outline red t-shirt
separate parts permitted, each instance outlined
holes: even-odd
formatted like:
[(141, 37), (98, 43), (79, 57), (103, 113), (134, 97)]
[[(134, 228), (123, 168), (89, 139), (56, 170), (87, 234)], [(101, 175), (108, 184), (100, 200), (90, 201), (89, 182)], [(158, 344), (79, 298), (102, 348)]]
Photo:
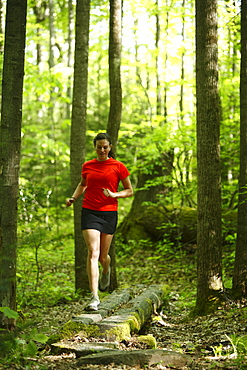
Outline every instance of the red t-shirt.
[(118, 202), (116, 198), (106, 197), (103, 193), (102, 188), (106, 188), (113, 192), (117, 192), (118, 188), (119, 182), (129, 176), (130, 174), (128, 170), (123, 163), (112, 158), (108, 158), (110, 159), (103, 161), (99, 161), (95, 159), (85, 162), (82, 167), (82, 176), (86, 181), (87, 186), (82, 204), (83, 207), (86, 208), (99, 211), (116, 211), (118, 208)]

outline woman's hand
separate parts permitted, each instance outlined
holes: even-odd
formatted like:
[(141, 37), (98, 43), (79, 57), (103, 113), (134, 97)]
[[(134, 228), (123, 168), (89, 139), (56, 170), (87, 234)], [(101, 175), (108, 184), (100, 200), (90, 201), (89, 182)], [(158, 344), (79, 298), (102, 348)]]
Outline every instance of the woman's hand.
[(76, 198), (70, 197), (72, 198), (66, 199), (66, 206), (68, 207), (72, 205), (74, 203), (75, 199)]
[(107, 197), (115, 198), (116, 197), (116, 193), (112, 192), (108, 189), (104, 188), (102, 188), (104, 195)]

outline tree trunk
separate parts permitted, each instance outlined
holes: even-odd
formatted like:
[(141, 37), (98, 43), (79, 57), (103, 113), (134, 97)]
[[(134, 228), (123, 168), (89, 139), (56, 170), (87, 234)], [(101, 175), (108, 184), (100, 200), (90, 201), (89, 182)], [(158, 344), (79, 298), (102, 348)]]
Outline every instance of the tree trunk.
[(109, 114), (107, 131), (111, 137), (112, 143), (116, 151), (118, 137), (118, 133), (120, 128), (122, 112), (122, 98), (121, 75), (121, 29), (122, 7), (122, 0), (110, 0), (110, 24), (109, 47), (109, 72), (110, 94), (110, 109)]
[[(232, 133), (237, 131), (236, 124), (239, 120), (239, 114), (241, 114), (239, 110), (239, 93), (238, 95), (235, 82), (233, 82), (227, 92), (227, 99), (224, 108), (224, 120), (226, 124), (222, 131), (221, 136), (223, 138), (222, 153), (223, 159), (221, 162), (221, 173), (222, 183), (225, 184), (225, 188), (234, 182), (239, 180), (239, 170), (238, 172), (239, 160), (238, 155), (229, 157), (229, 153), (233, 151), (232, 144), (236, 148), (238, 145), (238, 134), (232, 137)], [(228, 58), (226, 69), (224, 73), (228, 76), (229, 81), (234, 81), (238, 78), (239, 72), (239, 40), (240, 36), (239, 23), (239, 5), (237, 1), (231, 2), (225, 2), (226, 19), (231, 19), (231, 25), (228, 31), (224, 53)], [(232, 195), (223, 200), (230, 208), (237, 192), (237, 189), (236, 192), (232, 191)], [(226, 99), (224, 97), (222, 101)]]
[[(55, 150), (57, 145), (56, 140), (56, 133), (55, 112), (54, 108), (55, 102), (54, 91), (55, 93), (55, 86), (52, 84), (50, 84), (50, 91), (49, 112), (50, 118), (49, 118), (51, 125), (51, 129), (50, 129), (54, 147), (53, 157), (53, 161), (51, 165), (53, 168), (52, 172), (53, 174), (53, 180), (54, 182), (52, 186), (53, 190), (54, 197), (54, 201), (56, 213), (56, 222), (55, 222), (57, 230), (57, 234), (59, 235), (59, 231), (58, 208), (58, 190), (57, 183), (58, 185), (57, 176), (57, 156)], [(49, 0), (49, 67), (51, 75), (52, 71), (55, 65), (55, 37), (56, 39), (55, 33), (54, 10), (54, 0)], [(49, 224), (49, 217), (47, 214), (46, 221), (48, 227)]]
[(211, 297), (218, 297), (220, 292), (223, 288), (222, 284), (221, 217), (221, 190), (220, 167), (220, 104), (218, 92), (218, 62), (217, 29), (217, 0), (196, 0), (196, 73), (197, 113), (197, 149), (198, 193), (197, 243), (198, 253), (197, 269), (198, 271), (196, 308), (198, 312), (205, 313), (208, 308)]
[[(180, 92), (180, 99), (179, 103), (180, 117), (180, 125), (183, 124), (184, 118), (184, 92), (185, 72), (185, 68), (184, 64), (185, 54), (185, 49), (183, 49), (181, 57), (181, 73)], [(185, 44), (185, 0), (183, 0), (182, 9), (183, 9), (182, 20), (182, 35), (183, 47)]]
[(152, 105), (149, 97), (148, 90), (144, 84), (142, 77), (141, 70), (142, 72), (142, 67), (140, 67), (141, 62), (138, 53), (139, 46), (138, 41), (136, 35), (136, 31), (139, 28), (138, 19), (136, 19), (134, 25), (135, 45), (135, 51), (136, 71), (136, 83), (139, 84), (146, 98), (146, 101), (142, 102), (142, 112), (148, 112), (148, 116), (149, 117), (145, 118), (151, 122), (152, 120), (152, 113), (153, 115), (152, 109)]
[[(37, 0), (35, 4), (33, 4), (33, 11), (35, 15), (36, 19), (36, 23), (37, 25), (42, 22), (43, 22), (46, 16), (46, 10), (47, 4), (44, 2), (38, 1)], [(37, 62), (37, 66), (39, 66), (41, 62), (41, 46), (39, 42), (39, 41), (37, 41), (36, 48), (37, 58), (36, 56)], [(39, 40), (40, 36), (40, 27), (37, 26), (36, 34), (37, 40)]]
[[(167, 98), (168, 88), (168, 84), (166, 81), (164, 84), (163, 90), (164, 88), (164, 94), (163, 103), (164, 109), (163, 113), (164, 119), (164, 125), (167, 121), (168, 112), (167, 109)], [(168, 0), (165, 1), (166, 12), (166, 16), (165, 27), (164, 31), (163, 31), (165, 35), (165, 39), (169, 39), (169, 15), (170, 17), (169, 10), (171, 6), (171, 4), (169, 7)], [(166, 46), (164, 54), (164, 78), (165, 82), (166, 80), (166, 72), (168, 68), (167, 66), (168, 64), (168, 51)]]
[(233, 279), (233, 292), (236, 298), (247, 298), (247, 191), (246, 193), (247, 185), (247, 104), (246, 100), (247, 92), (247, 36), (246, 32), (247, 22), (247, 4), (245, 0), (242, 0), (241, 7), (241, 62), (240, 85), (240, 162), (239, 185), (238, 211), (237, 234), (236, 254), (235, 259)]
[[(135, 195), (129, 214), (125, 218), (119, 227), (119, 231), (124, 237), (125, 242), (132, 239), (133, 240), (143, 239), (142, 235), (148, 238), (149, 231), (146, 227), (146, 236), (143, 232), (143, 222), (142, 218), (145, 214), (147, 207), (144, 202), (153, 203), (157, 206), (160, 200), (161, 195), (163, 200), (172, 188), (169, 185), (169, 178), (170, 180), (173, 167), (174, 151), (170, 149), (170, 152), (164, 153), (161, 154), (159, 160), (156, 159), (153, 163), (151, 162), (145, 163), (139, 171)], [(159, 177), (162, 179), (157, 184), (154, 180)], [(143, 169), (143, 168), (147, 168), (146, 174)], [(162, 223), (155, 226), (162, 226)], [(137, 159), (141, 162), (141, 158)], [(158, 235), (163, 234), (158, 232)]]
[[(90, 6), (90, 0), (79, 1), (76, 6), (76, 18), (75, 55), (74, 78), (72, 113), (71, 138), (70, 146), (71, 150), (70, 160), (71, 182), (72, 192), (76, 187), (80, 181), (81, 175), (82, 164), (85, 160), (86, 136), (87, 93), (88, 75), (88, 58), (89, 36)], [(74, 204), (74, 223), (75, 245), (75, 287), (77, 291), (81, 291), (84, 293), (90, 290), (86, 271), (87, 251), (82, 235), (81, 228), (81, 206), (79, 198)]]
[[(3, 42), (4, 38), (3, 21), (3, 2), (4, 1), (0, 0), (0, 75), (2, 75), (2, 66), (3, 52), (4, 46)], [(0, 90), (0, 106), (1, 104), (2, 90)]]
[(162, 103), (161, 94), (161, 80), (160, 75), (161, 65), (160, 46), (159, 48), (160, 40), (160, 23), (159, 4), (159, 0), (156, 0), (156, 41), (155, 39), (156, 55), (155, 61), (156, 67), (156, 114), (157, 116), (161, 116), (161, 110), (162, 106), (161, 101)]
[(3, 42), (4, 38), (3, 36), (4, 32), (3, 27), (3, 0), (0, 0), (0, 54), (4, 53), (3, 52), (3, 46), (4, 48)]
[[(47, 4), (44, 2), (38, 1), (37, 0), (32, 9), (35, 15), (35, 20), (37, 25), (36, 30), (36, 37), (35, 37), (37, 41), (36, 44), (36, 63), (39, 73), (41, 70), (42, 54), (42, 50), (40, 42), (41, 33), (41, 29), (38, 25), (45, 20), (46, 16), (46, 10)], [(41, 95), (37, 92), (35, 90), (37, 102), (42, 100)], [(41, 107), (38, 113), (37, 111), (37, 117), (43, 117), (42, 111)]]
[(55, 36), (54, 17), (54, 5), (53, 0), (49, 0), (49, 68), (52, 69), (55, 65), (54, 49), (55, 47)]
[[(110, 0), (110, 24), (109, 47), (109, 71), (110, 93), (110, 109), (109, 114), (107, 131), (111, 137), (112, 143), (116, 151), (119, 129), (120, 129), (122, 110), (122, 98), (121, 75), (121, 31), (122, 9), (122, 0)], [(110, 252), (111, 260), (111, 281), (109, 289), (111, 291), (117, 288), (116, 264), (115, 251), (115, 235), (111, 244)]]
[[(72, 66), (72, 53), (73, 25), (74, 12), (73, 11), (73, 5), (72, 0), (68, 0), (68, 47), (67, 66), (70, 70)], [(68, 81), (67, 92), (67, 96), (69, 100), (70, 101), (71, 99), (72, 90), (71, 83), (71, 76), (69, 73)], [(70, 102), (69, 103), (66, 104), (66, 118), (69, 119), (71, 114), (71, 106)]]
[[(0, 307), (8, 307), (15, 311), (16, 308), (16, 259), (17, 237), (17, 209), (21, 140), (22, 102), (24, 67), (25, 45), (27, 4), (27, 0), (7, 0), (5, 35), (2, 92), (1, 124), (0, 129)], [(0, 327), (11, 326), (15, 324), (12, 321), (0, 313)]]

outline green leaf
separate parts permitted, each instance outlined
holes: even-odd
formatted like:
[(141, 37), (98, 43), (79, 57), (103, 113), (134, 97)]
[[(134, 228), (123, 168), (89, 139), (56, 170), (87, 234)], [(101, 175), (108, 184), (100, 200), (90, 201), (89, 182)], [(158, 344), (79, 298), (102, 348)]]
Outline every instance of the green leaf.
[(27, 345), (25, 349), (23, 354), (25, 355), (23, 356), (35, 356), (37, 352), (37, 345), (31, 340), (30, 340)]
[(46, 343), (48, 339), (48, 338), (49, 337), (44, 334), (40, 333), (36, 333), (33, 337), (33, 341), (34, 340), (41, 343)]
[(10, 319), (18, 319), (19, 316), (17, 312), (13, 310), (8, 307), (0, 307), (0, 312), (3, 312), (6, 317)]

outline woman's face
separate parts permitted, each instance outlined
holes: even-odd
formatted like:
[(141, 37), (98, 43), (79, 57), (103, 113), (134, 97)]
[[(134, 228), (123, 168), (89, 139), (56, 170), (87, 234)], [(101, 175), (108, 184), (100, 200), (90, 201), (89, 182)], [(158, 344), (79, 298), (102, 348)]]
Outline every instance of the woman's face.
[(99, 161), (103, 161), (108, 159), (108, 155), (110, 151), (112, 146), (109, 142), (108, 140), (104, 139), (100, 140), (97, 140), (96, 143), (95, 148), (97, 156), (97, 158)]

